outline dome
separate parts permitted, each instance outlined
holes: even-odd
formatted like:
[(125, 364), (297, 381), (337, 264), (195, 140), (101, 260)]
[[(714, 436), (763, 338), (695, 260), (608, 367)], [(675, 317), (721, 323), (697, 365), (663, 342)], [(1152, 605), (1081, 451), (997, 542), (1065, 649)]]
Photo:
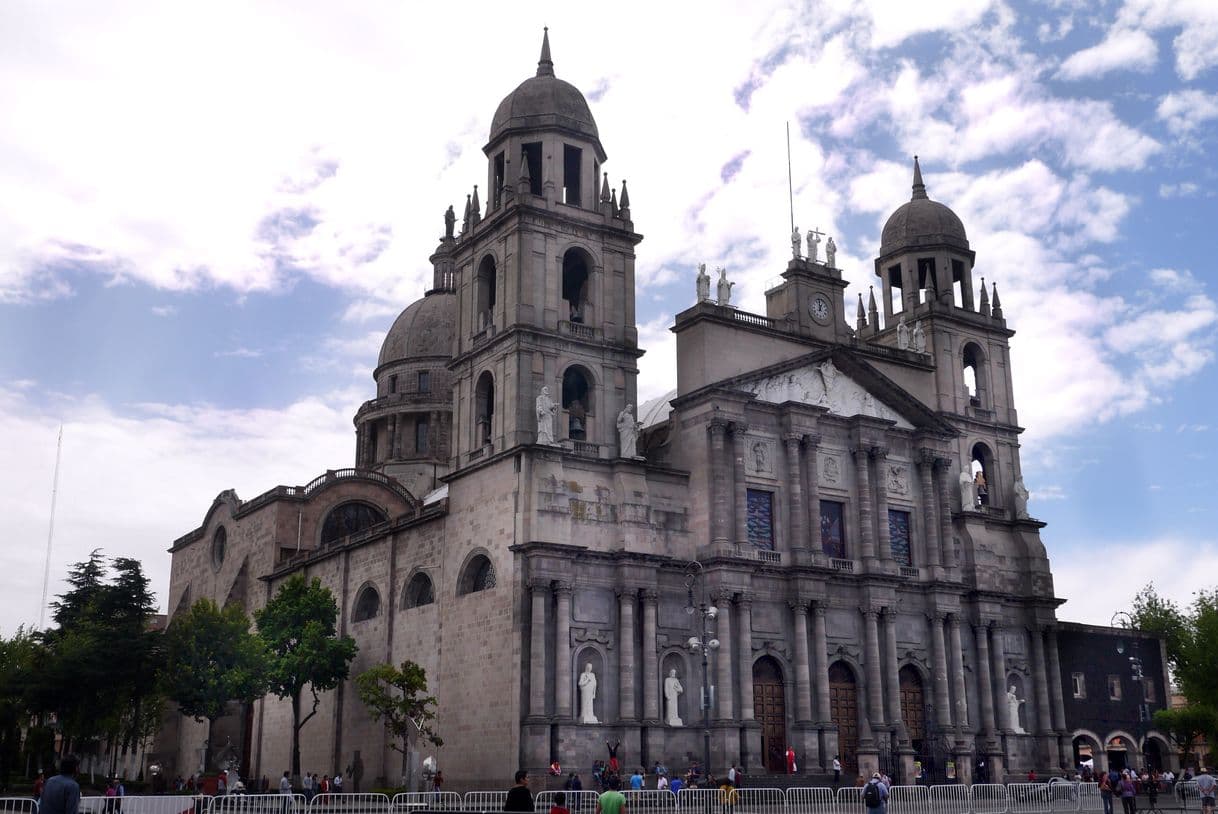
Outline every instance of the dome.
[(536, 75), (524, 81), (501, 101), (493, 117), (489, 141), (493, 143), (510, 130), (552, 127), (573, 131), (594, 141), (601, 152), (598, 130), (586, 100), (581, 92), (571, 84), (555, 77), (550, 55), (548, 33), (544, 34), (542, 50)]
[(897, 209), (888, 219), (883, 228), (880, 252), (881, 256), (913, 247), (945, 244), (968, 251), (969, 247), (965, 229), (959, 217), (947, 205), (928, 199), (917, 159), (915, 156), (913, 191), (911, 200)]
[(385, 338), (378, 360), (378, 367), (394, 362), (424, 357), (451, 357), (454, 343), (456, 319), (456, 294), (451, 291), (435, 290), (408, 306), (396, 319)]

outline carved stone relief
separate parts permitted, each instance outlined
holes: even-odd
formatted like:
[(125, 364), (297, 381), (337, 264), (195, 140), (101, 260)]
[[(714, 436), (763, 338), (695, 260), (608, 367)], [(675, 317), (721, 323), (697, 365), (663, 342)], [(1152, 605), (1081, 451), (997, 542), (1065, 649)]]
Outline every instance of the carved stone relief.
[(820, 476), (821, 481), (829, 485), (838, 485), (842, 480), (843, 474), (840, 459), (835, 455), (824, 454), (820, 456), (821, 469)]
[(748, 436), (746, 444), (746, 453), (745, 460), (746, 472), (751, 474), (769, 477), (773, 477), (774, 473), (776, 446), (774, 440), (752, 436)]
[(760, 400), (780, 404), (787, 401), (792, 401), (826, 407), (834, 414), (846, 416), (861, 414), (893, 421), (901, 428), (912, 429), (912, 425), (884, 403), (879, 401), (856, 382), (838, 371), (831, 359), (820, 364), (766, 378), (746, 385), (742, 388), (757, 395)]
[(909, 468), (907, 464), (899, 462), (889, 462), (886, 466), (886, 485), (888, 492), (895, 494), (904, 495), (909, 494)]

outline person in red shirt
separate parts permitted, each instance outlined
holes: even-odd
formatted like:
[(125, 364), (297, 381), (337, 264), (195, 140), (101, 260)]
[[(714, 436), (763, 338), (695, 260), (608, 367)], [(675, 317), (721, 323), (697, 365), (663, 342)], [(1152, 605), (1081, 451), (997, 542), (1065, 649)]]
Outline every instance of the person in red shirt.
[(45, 782), (45, 777), (44, 773), (40, 772), (35, 781), (33, 788), (33, 796), (35, 800), (40, 799)]

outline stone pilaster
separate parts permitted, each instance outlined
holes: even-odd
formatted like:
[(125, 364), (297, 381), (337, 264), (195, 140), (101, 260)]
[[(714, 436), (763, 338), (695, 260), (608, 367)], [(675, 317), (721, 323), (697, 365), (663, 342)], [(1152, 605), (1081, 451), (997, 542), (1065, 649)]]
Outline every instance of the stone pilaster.
[(873, 498), (870, 480), (870, 447), (859, 447), (852, 450), (855, 465), (857, 489), (857, 525), (859, 532), (861, 558), (867, 561), (874, 560), (877, 556), (873, 526)]
[(546, 613), (550, 595), (550, 587), (548, 582), (539, 580), (530, 583), (531, 599), (531, 619), (530, 632), (531, 636), (529, 702), (529, 716), (539, 718), (546, 716), (546, 677), (545, 673), (546, 655)]
[(812, 720), (812, 706), (807, 622), (808, 608), (803, 601), (789, 603), (794, 615), (795, 649), (796, 723), (808, 722)]
[(733, 450), (733, 465), (735, 520), (734, 541), (742, 545), (748, 543), (747, 516), (747, 483), (745, 465), (746, 455), (747, 425), (736, 421), (732, 426)]
[[(1048, 665), (1050, 694), (1052, 709), (1052, 726), (1059, 736), (1059, 752), (1062, 759), (1067, 753), (1067, 744), (1062, 737), (1068, 733), (1066, 727), (1061, 671), (1057, 639), (1056, 628), (1050, 626), (1046, 632), (1046, 650)], [(1144, 692), (1144, 688), (1139, 686), (1136, 691)], [(1064, 760), (1060, 760), (1058, 765), (1064, 765)]]
[(981, 722), (982, 732), (987, 736), (992, 736), (995, 732), (994, 701), (994, 685), (991, 669), (988, 639), (989, 632), (986, 623), (974, 625), (974, 638), (976, 643), (978, 674), (978, 693), (981, 711)]
[(737, 602), (739, 637), (739, 653), (740, 717), (741, 721), (753, 721), (755, 716), (752, 671), (753, 649), (752, 645), (751, 620), (752, 596), (742, 595)]
[(1033, 666), (1033, 680), (1036, 696), (1036, 733), (1042, 735), (1051, 733), (1052, 729), (1048, 683), (1047, 667), (1043, 643), (1043, 630), (1038, 626), (1034, 626), (1029, 631), (1031, 643)]
[(635, 700), (635, 635), (634, 618), (637, 593), (634, 589), (622, 588), (617, 591), (619, 605), (619, 721), (634, 721), (637, 716)]
[(569, 719), (572, 714), (572, 673), (570, 635), (572, 584), (567, 582), (560, 582), (556, 587), (557, 596), (555, 650), (555, 684), (556, 696), (555, 713), (559, 719)]
[(870, 726), (874, 728), (884, 724), (885, 714), (883, 703), (883, 686), (880, 645), (878, 631), (878, 610), (867, 608), (862, 611), (864, 616), (866, 665), (865, 663), (868, 702), (867, 709)]
[(720, 591), (714, 595), (714, 603), (718, 609), (717, 628), (720, 647), (716, 655), (716, 671), (717, 717), (721, 720), (731, 720), (734, 716), (734, 699), (732, 675), (733, 671), (733, 643), (730, 619), (730, 610), (733, 598), (730, 591)]
[(933, 451), (928, 449), (920, 449), (918, 459), (918, 466), (921, 490), (922, 520), (925, 550), (928, 566), (935, 567), (941, 566), (940, 537), (935, 508), (939, 502), (934, 487), (934, 470), (936, 457)]
[(729, 520), (728, 468), (726, 441), (727, 423), (720, 419), (713, 419), (708, 426), (709, 444), (708, 460), (710, 471), (711, 542), (717, 544), (727, 543), (729, 534)]
[(821, 530), (819, 498), (819, 480), (818, 449), (821, 436), (817, 434), (810, 434), (805, 437), (804, 444), (807, 488), (806, 505), (808, 525), (809, 546), (815, 557), (823, 554), (823, 545), (821, 535)]
[(1002, 630), (996, 622), (990, 629), (991, 637), (991, 659), (994, 684), (990, 687), (991, 693), (995, 692), (995, 683), (997, 687), (997, 692), (994, 696), (996, 719), (996, 724), (1001, 731), (1011, 731), (1018, 722), (1010, 720), (1009, 708), (1006, 702), (1007, 680), (1005, 665), (1006, 656), (1004, 639)]
[(942, 729), (948, 729), (952, 725), (947, 658), (943, 629), (944, 613), (933, 613), (929, 619), (932, 647), (932, 659), (934, 675), (934, 689), (936, 721)]
[(888, 511), (888, 499), (885, 472), (888, 449), (883, 447), (874, 447), (872, 451), (872, 460), (875, 470), (873, 479), (876, 511), (877, 543), (877, 555), (881, 560), (890, 561), (894, 559), (891, 544)]
[(950, 460), (945, 458), (939, 458), (937, 470), (938, 475), (939, 519), (939, 540), (940, 562), (943, 567), (956, 567), (955, 549), (953, 539), (950, 496), (951, 492)]
[(643, 719), (649, 722), (660, 722), (659, 698), (659, 689), (660, 683), (657, 644), (657, 611), (658, 593), (653, 589), (647, 589), (642, 592), (643, 606)]
[(952, 614), (949, 618), (950, 642), (949, 652), (951, 663), (952, 689), (954, 698), (953, 721), (957, 728), (968, 729), (969, 721), (963, 662), (963, 650), (959, 614)]
[(787, 471), (787, 487), (790, 535), (790, 549), (806, 549), (810, 546), (805, 528), (807, 512), (804, 502), (800, 453), (801, 437), (797, 434), (788, 434), (784, 436)]
[(397, 414), (391, 414), (388, 420), (387, 459), (391, 460), (400, 457), (399, 454), (398, 440), (399, 436), (398, 431), (398, 418)]
[(889, 722), (896, 729), (900, 742), (904, 743), (908, 741), (908, 736), (901, 713), (899, 671), (897, 647), (897, 616), (895, 608), (888, 607), (883, 610), (883, 632), (885, 653), (887, 717)]
[(817, 706), (817, 719), (823, 724), (829, 724), (832, 719), (830, 701), (828, 673), (828, 660), (826, 626), (825, 619), (826, 609), (823, 604), (818, 603), (814, 608), (813, 659)]

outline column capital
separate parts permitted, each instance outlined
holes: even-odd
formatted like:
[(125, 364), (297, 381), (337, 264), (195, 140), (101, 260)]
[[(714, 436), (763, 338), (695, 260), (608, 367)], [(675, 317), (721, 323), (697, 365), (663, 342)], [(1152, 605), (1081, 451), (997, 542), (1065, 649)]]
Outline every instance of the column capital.
[(950, 470), (953, 462), (951, 458), (940, 456), (935, 458), (934, 464), (936, 469), (946, 470)]
[(646, 588), (641, 591), (642, 598), (645, 605), (656, 605), (658, 601), (658, 591), (653, 588)]
[(867, 445), (860, 445), (851, 448), (850, 453), (857, 462), (860, 458), (864, 461), (869, 460), (871, 447)]
[(935, 449), (924, 447), (917, 449), (917, 461), (920, 465), (934, 467), (939, 459), (939, 454)]
[(726, 434), (728, 427), (728, 422), (724, 417), (716, 416), (707, 421), (707, 432), (713, 436), (717, 436), (721, 437)]
[(798, 615), (806, 616), (809, 611), (807, 604), (802, 601), (796, 600), (791, 600), (787, 603), (791, 610)]
[(534, 594), (543, 593), (548, 593), (552, 590), (551, 580), (547, 578), (533, 578), (528, 581), (528, 587)]
[(812, 611), (815, 617), (823, 618), (826, 615), (827, 607), (823, 602), (816, 602), (813, 606)]
[(559, 581), (554, 584), (554, 591), (560, 596), (564, 595), (569, 596), (573, 593), (573, 584), (569, 581)]
[(614, 589), (615, 596), (620, 600), (637, 598), (639, 591), (639, 589), (635, 587), (625, 586), (619, 586)]
[(881, 609), (882, 615), (886, 618), (895, 618), (898, 614), (897, 609), (892, 606), (886, 606)]
[(947, 613), (939, 610), (934, 610), (928, 612), (925, 614), (928, 620), (935, 623), (942, 624), (947, 617)]
[(865, 618), (870, 619), (876, 619), (879, 615), (880, 612), (878, 608), (865, 607), (860, 609), (860, 611)]
[(729, 423), (731, 432), (735, 438), (742, 438), (749, 431), (749, 425), (745, 422), (741, 420), (735, 420)]
[(750, 611), (755, 597), (750, 593), (740, 593), (736, 603), (741, 611)]
[(711, 597), (719, 608), (721, 612), (732, 602), (735, 593), (731, 588), (720, 587), (711, 592)]
[(948, 621), (951, 627), (959, 629), (961, 621), (959, 612), (952, 612), (947, 614)]
[(820, 433), (813, 432), (804, 434), (804, 444), (810, 449), (814, 449), (818, 448), (822, 439), (822, 435)]
[(789, 446), (793, 444), (798, 446), (803, 442), (805, 437), (802, 433), (794, 432), (786, 432), (788, 433), (783, 433), (782, 438), (785, 443)]
[(889, 451), (889, 447), (877, 445), (871, 447), (871, 457), (880, 462), (884, 461), (888, 457)]

